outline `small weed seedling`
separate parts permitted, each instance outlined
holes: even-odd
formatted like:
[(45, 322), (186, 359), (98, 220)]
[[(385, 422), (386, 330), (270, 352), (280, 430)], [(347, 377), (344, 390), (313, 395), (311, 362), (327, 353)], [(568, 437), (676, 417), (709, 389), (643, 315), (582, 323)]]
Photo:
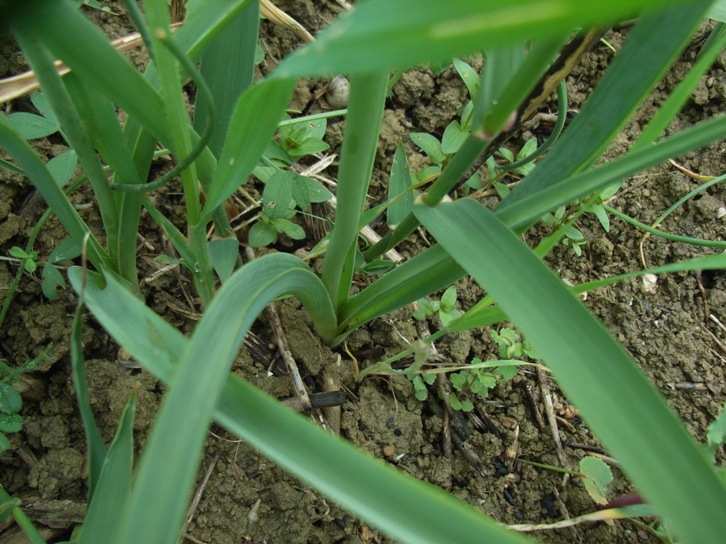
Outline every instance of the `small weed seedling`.
[(329, 145), (323, 140), (327, 126), (326, 118), (322, 118), (299, 123), (289, 124), (282, 123), (280, 129), (280, 148), (287, 152), (289, 156), (295, 159), (321, 152), (328, 149)]
[(42, 269), (42, 278), (41, 285), (43, 293), (48, 299), (53, 300), (57, 297), (57, 287), (66, 287), (66, 282), (55, 264), (78, 257), (80, 254), (80, 249), (73, 239), (69, 238), (59, 244), (52, 252), (47, 261), (42, 262), (38, 260), (38, 253), (33, 251), (29, 252), (19, 247), (15, 246), (10, 249), (10, 255), (15, 258), (19, 259), (24, 271), (30, 274), (34, 274), (40, 266)]
[(20, 380), (23, 373), (35, 370), (41, 361), (50, 357), (50, 345), (37, 357), (24, 363), (16, 368), (12, 368), (5, 362), (0, 360), (0, 453), (9, 448), (11, 444), (5, 434), (21, 432), (22, 428), (22, 418), (19, 412), (22, 407), (22, 397), (12, 384)]
[(284, 234), (295, 240), (305, 239), (305, 233), (302, 227), (292, 221), (298, 211), (306, 211), (311, 203), (324, 202), (332, 198), (332, 194), (319, 182), (286, 169), (292, 166), (294, 161), (308, 155), (325, 151), (330, 146), (322, 140), (327, 127), (325, 118), (290, 124), (282, 124), (280, 131), (280, 142), (272, 142), (268, 147), (265, 157), (265, 165), (259, 165), (254, 171), (255, 176), (265, 183), (262, 199), (262, 212), (257, 222), (250, 229), (249, 240), (251, 247), (260, 247), (274, 244), (280, 234)]
[[(419, 182), (439, 175), (450, 159), (461, 147), (469, 135), (471, 128), (471, 118), (473, 110), (473, 105), (471, 98), (478, 95), (480, 84), (480, 77), (470, 65), (458, 59), (454, 59), (453, 64), (467, 88), (470, 98), (466, 105), (459, 111), (460, 119), (452, 121), (445, 129), (440, 141), (434, 136), (428, 133), (416, 132), (411, 133), (410, 137), (414, 144), (420, 148), (431, 161), (432, 165), (420, 171), (415, 175)], [(479, 174), (474, 174), (466, 183), (467, 187), (477, 189), (481, 187), (481, 180)]]
[(10, 256), (20, 260), (20, 262), (26, 273), (33, 274), (37, 269), (38, 265), (37, 261), (38, 257), (38, 252), (32, 252), (29, 253), (17, 246), (13, 246), (10, 250)]
[[(452, 408), (467, 412), (473, 410), (474, 406), (472, 398), (486, 399), (489, 395), (489, 391), (495, 387), (499, 382), (512, 379), (516, 373), (516, 366), (499, 366), (488, 369), (480, 368), (482, 369), (464, 370), (451, 374), (450, 378), (452, 386), (456, 392), (451, 394), (450, 400)], [(479, 365), (484, 362), (475, 357), (470, 364), (475, 365)]]
[(523, 177), (529, 174), (535, 167), (534, 162), (529, 162), (525, 161), (537, 148), (537, 142), (536, 138), (529, 139), (515, 157), (513, 152), (504, 147), (500, 147), (496, 155), (507, 160), (509, 164), (505, 165), (497, 165), (494, 155), (487, 159), (487, 166), (489, 179), (494, 181), (499, 175), (497, 171), (511, 170), (508, 168), (516, 163), (525, 162), (519, 166), (511, 168), (512, 172)]
[[(8, 115), (8, 119), (24, 139), (31, 141), (59, 133), (66, 138), (61, 130), (61, 126), (42, 92), (35, 92), (30, 97), (32, 103), (41, 115), (25, 112), (16, 112)], [(77, 154), (72, 148), (49, 160), (46, 165), (50, 174), (60, 187), (64, 187), (71, 179), (76, 169), (78, 162)]]
[(493, 330), (491, 333), (492, 338), (498, 346), (500, 359), (519, 359), (526, 356), (532, 359), (539, 359), (538, 354), (526, 340), (522, 340), (516, 330), (504, 327), (498, 332)]
[[(452, 393), (451, 398), (452, 408), (465, 411), (471, 411), (474, 407), (473, 398), (486, 399), (490, 391), (500, 382), (512, 379), (516, 373), (517, 365), (489, 366), (478, 358), (474, 358), (471, 363), (472, 369), (467, 369), (451, 374), (450, 378), (452, 386), (456, 393)], [(536, 353), (527, 342), (521, 340), (516, 330), (504, 328), (498, 333), (492, 330), (491, 335), (498, 346), (498, 354), (501, 360), (519, 359), (526, 356), (536, 359)]]
[(461, 314), (456, 308), (457, 292), (455, 286), (450, 286), (444, 293), (439, 301), (429, 301), (421, 298), (418, 302), (419, 309), (412, 314), (415, 319), (421, 320), (438, 315), (443, 327), (447, 326), (449, 322), (461, 316)]
[(572, 249), (577, 256), (582, 256), (582, 247), (589, 242), (581, 230), (575, 226), (576, 220), (584, 213), (591, 213), (595, 215), (606, 232), (608, 232), (610, 227), (609, 218), (603, 204), (604, 198), (600, 195), (592, 195), (576, 205), (569, 207), (562, 206), (557, 209), (554, 214), (550, 213), (542, 217), (543, 222), (554, 231), (553, 235), (561, 239), (563, 245)]

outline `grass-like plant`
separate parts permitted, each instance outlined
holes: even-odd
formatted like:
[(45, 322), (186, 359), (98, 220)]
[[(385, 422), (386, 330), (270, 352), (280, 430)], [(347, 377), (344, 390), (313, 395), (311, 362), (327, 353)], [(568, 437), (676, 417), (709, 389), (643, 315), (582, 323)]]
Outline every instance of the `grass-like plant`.
[[(108, 450), (95, 427), (85, 393), (79, 319), (74, 324), (73, 351), (77, 390), (89, 442), (90, 505), (80, 542), (177, 542), (209, 424), (214, 420), (335, 501), (401, 542), (528, 542), (443, 491), (405, 476), (321, 430), (229, 372), (231, 363), (249, 327), (266, 304), (281, 296), (296, 295), (307, 308), (323, 341), (334, 346), (364, 323), (431, 294), (470, 274), (489, 294), (472, 309), (448, 323), (439, 334), (511, 319), (541, 356), (564, 390), (643, 496), (683, 542), (718, 542), (726, 532), (726, 489), (704, 453), (632, 359), (574, 295), (540, 260), (547, 248), (530, 249), (517, 236), (546, 213), (619, 183), (623, 178), (726, 136), (726, 118), (718, 117), (656, 142), (681, 105), (667, 102), (637, 148), (603, 166), (592, 166), (690, 39), (712, 3), (704, 0), (630, 0), (626, 2), (563, 0), (368, 0), (335, 23), (314, 42), (289, 56), (266, 79), (252, 83), (259, 6), (257, 0), (188, 0), (185, 24), (172, 36), (165, 0), (143, 0), (144, 18), (133, 1), (126, 2), (154, 62), (144, 75), (139, 74), (67, 0), (0, 0), (0, 18), (15, 35), (92, 187), (105, 230), (105, 244), (84, 223), (43, 162), (2, 114), (0, 118), (0, 146), (33, 182), (75, 241), (84, 244), (92, 271), (70, 268), (69, 279), (95, 317), (144, 367), (169, 385), (163, 404), (132, 481), (132, 401)], [(283, 116), (297, 78), (337, 75), (349, 74), (351, 88), (338, 177), (336, 218), (324, 258), (322, 279), (297, 257), (275, 253), (238, 267), (238, 247), (221, 207), (258, 165)], [(351, 297), (350, 286), (359, 259), (358, 232), (371, 218), (364, 208), (391, 71), (485, 50), (485, 67), (469, 119), (470, 132), (434, 181), (414, 203), (399, 198), (393, 232), (362, 254), (372, 262), (422, 224), (438, 242)], [(499, 133), (508, 128), (573, 31), (639, 16), (627, 40), (577, 118), (531, 173), (492, 211), (473, 200), (450, 201), (447, 196)], [(142, 206), (163, 227), (191, 273), (206, 310), (191, 338), (185, 338), (139, 299), (134, 248)], [(156, 209), (146, 194), (179, 175), (187, 210), (187, 232), (181, 232)], [(172, 173), (147, 182), (157, 142), (170, 150), (178, 162)], [(724, 267), (723, 255), (675, 264), (660, 271)], [(198, 87), (193, 123), (188, 119), (181, 84), (189, 76)], [(61, 59), (72, 71), (61, 78), (52, 61)], [(217, 291), (215, 270), (232, 272)], [(209, 222), (215, 223), (217, 239), (207, 242)], [(125, 125), (119, 125), (117, 107), (127, 112)], [(104, 167), (114, 172), (110, 183)]]

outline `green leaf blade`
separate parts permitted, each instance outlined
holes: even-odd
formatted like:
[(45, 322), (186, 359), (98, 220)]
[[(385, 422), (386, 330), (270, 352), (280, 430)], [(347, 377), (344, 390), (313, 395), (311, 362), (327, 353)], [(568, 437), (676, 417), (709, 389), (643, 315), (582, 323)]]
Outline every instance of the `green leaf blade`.
[[(348, 509), (400, 541), (410, 544), (452, 542), (464, 544), (476, 544), (484, 540), (505, 544), (524, 544), (531, 541), (523, 536), (510, 532), (457, 499), (439, 489), (401, 473), (390, 466), (357, 450), (348, 442), (338, 439), (295, 414), (235, 375), (229, 375), (215, 410), (215, 419), (226, 428), (239, 436), (286, 469)], [(86, 295), (88, 307), (119, 343), (128, 349), (139, 362), (161, 379), (168, 382), (175, 375), (175, 367), (184, 355), (189, 341), (115, 281), (110, 281), (105, 288), (99, 275), (89, 274)], [(80, 287), (82, 275), (79, 268), (69, 271), (70, 279), (76, 289)]]
[(391, 170), (390, 180), (388, 194), (388, 199), (393, 201), (387, 211), (387, 222), (390, 228), (394, 228), (400, 223), (411, 213), (413, 205), (413, 195), (411, 191), (411, 175), (405, 151), (402, 144), (400, 142), (396, 149)]
[(632, 0), (628, 2), (613, 2), (606, 0), (591, 0), (585, 3), (577, 0), (514, 0), (507, 2), (477, 2), (469, 0), (368, 0), (317, 37), (316, 41), (287, 58), (278, 68), (274, 77), (325, 76), (341, 73), (368, 73), (430, 62), (450, 61), (451, 57), (479, 52), (491, 46), (525, 42), (531, 39), (561, 37), (576, 27), (593, 27), (632, 17), (645, 8), (661, 8), (676, 2), (653, 0)]
[[(726, 491), (701, 451), (659, 394), (630, 357), (610, 336), (606, 330), (524, 244), (488, 210), (476, 202), (468, 200), (433, 207), (415, 206), (417, 216), (431, 233), (478, 282), (490, 293), (552, 369), (563, 390), (582, 413), (585, 419), (619, 461), (628, 475), (644, 496), (664, 517), (682, 539), (694, 542), (717, 541), (726, 530), (726, 519), (718, 514), (726, 505)], [(618, 383), (617, 388), (602, 385)]]
[(294, 88), (294, 81), (273, 81), (267, 80), (252, 87), (240, 97), (229, 124), (229, 136), (226, 140), (212, 184), (207, 196), (206, 204), (202, 214), (202, 221), (207, 221), (213, 213), (244, 181), (254, 169), (275, 132)]

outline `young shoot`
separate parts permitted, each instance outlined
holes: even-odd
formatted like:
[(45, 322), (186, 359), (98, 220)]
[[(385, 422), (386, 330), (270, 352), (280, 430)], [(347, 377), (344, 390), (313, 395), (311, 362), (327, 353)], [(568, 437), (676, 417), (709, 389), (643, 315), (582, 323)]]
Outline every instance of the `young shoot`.
[(419, 309), (412, 314), (414, 318), (420, 320), (424, 320), (430, 317), (438, 316), (444, 328), (452, 321), (462, 315), (456, 308), (457, 292), (455, 286), (450, 286), (444, 293), (439, 301), (434, 300), (430, 301), (421, 298), (418, 302)]

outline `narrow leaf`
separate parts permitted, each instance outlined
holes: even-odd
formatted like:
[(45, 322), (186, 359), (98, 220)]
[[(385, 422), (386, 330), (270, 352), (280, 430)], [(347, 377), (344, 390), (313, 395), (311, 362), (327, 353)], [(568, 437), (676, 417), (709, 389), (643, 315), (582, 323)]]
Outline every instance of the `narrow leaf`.
[(388, 197), (389, 201), (392, 201), (387, 211), (387, 220), (389, 227), (393, 229), (412, 211), (413, 201), (413, 195), (410, 190), (411, 186), (411, 175), (405, 151), (402, 144), (400, 142), (396, 149), (391, 170)]
[[(305, 304), (322, 336), (329, 339), (333, 336), (335, 321), (333, 307), (322, 283), (301, 260), (286, 254), (274, 254), (257, 259), (236, 272), (223, 286), (208, 308), (184, 351), (175, 375), (166, 394), (156, 423), (143, 453), (131, 499), (123, 510), (117, 542), (137, 542), (138, 533), (151, 542), (173, 544), (177, 540), (200, 459), (205, 436), (234, 358), (248, 329), (266, 305), (279, 296), (292, 293)], [(173, 482), (181, 492), (171, 495), (161, 482)]]
[(57, 184), (49, 172), (46, 166), (31, 147), (17, 133), (4, 115), (0, 114), (0, 145), (22, 169), (42, 195), (71, 236), (80, 245), (85, 235), (89, 233), (88, 252), (89, 260), (99, 268), (105, 265), (111, 268), (111, 261), (96, 238), (91, 234), (87, 226), (73, 206), (70, 201)]
[[(632, 482), (685, 542), (717, 542), (726, 531), (726, 518), (718, 514), (726, 504), (726, 492), (714, 470), (678, 419), (629, 355), (616, 343), (605, 329), (522, 241), (487, 209), (477, 202), (467, 200), (431, 207), (416, 205), (414, 210), (420, 220), (438, 241), (497, 301), (552, 370), (564, 392), (581, 411), (584, 418), (622, 465)], [(617, 383), (617, 388), (608, 386)]]
[(102, 468), (94, 500), (90, 502), (81, 535), (81, 544), (94, 544), (100, 542), (111, 541), (114, 529), (114, 522), (115, 516), (127, 501), (131, 491), (132, 473), (134, 447), (133, 440), (133, 425), (135, 410), (135, 393), (127, 403), (124, 409), (117, 429)]
[(632, 114), (663, 75), (691, 38), (693, 31), (704, 15), (711, 0), (700, 0), (686, 5), (646, 14), (636, 23), (623, 46), (615, 57), (602, 78), (582, 108), (580, 113), (541, 162), (496, 208), (503, 210), (522, 199), (581, 171), (595, 162), (628, 121)]
[(512, 0), (505, 2), (479, 2), (468, 0), (369, 0), (336, 22), (312, 43), (287, 58), (278, 68), (275, 77), (322, 76), (341, 73), (363, 73), (407, 67), (428, 62), (448, 61), (453, 57), (482, 51), (490, 46), (524, 42), (535, 39), (560, 36), (576, 27), (593, 27), (632, 17), (646, 7), (664, 7), (676, 2), (659, 0), (633, 0), (626, 2), (614, 2), (607, 0), (591, 0), (585, 3), (578, 0)]
[(92, 501), (95, 493), (107, 452), (91, 409), (88, 394), (88, 387), (85, 375), (85, 359), (83, 355), (83, 345), (81, 337), (83, 305), (79, 304), (74, 316), (71, 334), (71, 351), (73, 379), (77, 400), (87, 442), (89, 466), (89, 489), (88, 493), (89, 501)]
[(210, 219), (214, 210), (242, 184), (256, 166), (277, 128), (294, 88), (294, 81), (265, 80), (245, 92), (239, 100), (229, 124), (228, 135), (226, 140), (212, 184), (207, 197), (201, 220), (205, 222)]

